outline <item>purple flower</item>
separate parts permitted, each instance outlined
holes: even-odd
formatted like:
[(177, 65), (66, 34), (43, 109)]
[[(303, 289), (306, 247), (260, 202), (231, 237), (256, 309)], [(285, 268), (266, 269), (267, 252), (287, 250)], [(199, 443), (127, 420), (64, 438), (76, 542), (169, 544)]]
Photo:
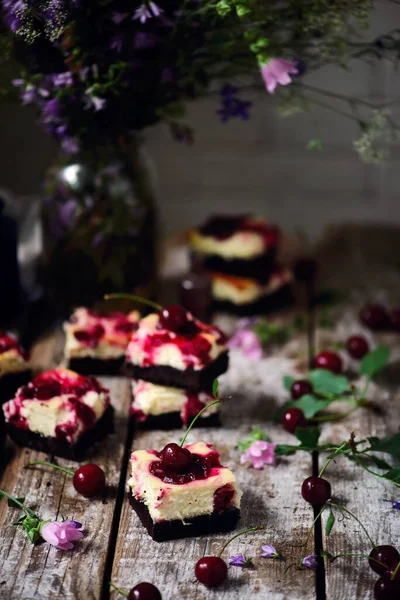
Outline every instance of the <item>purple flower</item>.
[(103, 233), (99, 232), (93, 237), (91, 245), (94, 248), (98, 247), (103, 241), (105, 236), (104, 235)]
[(115, 24), (119, 24), (128, 16), (127, 13), (114, 12), (112, 15), (112, 20)]
[(42, 111), (44, 123), (48, 123), (59, 118), (60, 107), (60, 103), (57, 97), (52, 99), (44, 102)]
[(390, 502), (392, 504), (392, 508), (395, 510), (400, 510), (400, 501), (396, 501), (388, 500), (385, 499), (382, 501), (386, 502)]
[(279, 58), (271, 58), (268, 62), (261, 65), (261, 72), (267, 91), (271, 94), (274, 92), (278, 84), (284, 86), (289, 85), (292, 80), (290, 75), (298, 74), (297, 62), (289, 61)]
[(65, 153), (70, 155), (75, 154), (79, 151), (79, 146), (78, 142), (74, 138), (67, 136), (62, 140), (61, 145), (62, 148)]
[(262, 553), (260, 553), (260, 557), (269, 558), (279, 558), (279, 555), (275, 548), (272, 544), (268, 543), (268, 544), (262, 546)]
[(222, 122), (226, 122), (232, 118), (239, 117), (244, 120), (248, 120), (250, 116), (248, 110), (252, 104), (250, 101), (242, 101), (237, 95), (239, 91), (238, 88), (229, 84), (225, 84), (221, 89), (220, 92), (222, 107), (217, 112)]
[(244, 566), (246, 561), (244, 555), (239, 555), (237, 556), (232, 556), (229, 565), (236, 566)]
[(97, 96), (93, 95), (91, 96), (87, 95), (85, 109), (94, 108), (95, 112), (97, 112), (103, 109), (107, 102), (106, 100)]
[(52, 79), (53, 85), (57, 88), (69, 86), (73, 84), (73, 77), (71, 73), (69, 72), (61, 72), (63, 73), (53, 74)]
[(240, 463), (243, 464), (247, 463), (251, 463), (254, 468), (259, 469), (263, 469), (264, 465), (275, 465), (275, 449), (276, 443), (272, 443), (261, 440), (255, 440), (250, 446), (240, 457)]
[(110, 48), (110, 49), (114, 50), (119, 53), (121, 53), (125, 36), (122, 34), (118, 34), (111, 39)]
[(81, 523), (71, 520), (67, 520), (63, 522), (59, 522), (55, 521), (46, 523), (41, 527), (40, 533), (43, 539), (52, 545), (59, 549), (66, 550), (70, 550), (74, 548), (73, 542), (82, 539), (83, 535), (82, 531), (83, 527)]
[(74, 198), (70, 198), (70, 199), (63, 203), (59, 211), (59, 221), (61, 225), (65, 228), (69, 228), (74, 223), (76, 215), (77, 209), (77, 202)]
[(5, 13), (5, 19), (7, 24), (12, 32), (16, 32), (20, 25), (21, 25), (24, 14), (24, 12), (27, 8), (27, 3), (21, 0), (16, 1), (14, 0), (3, 0), (3, 6)]
[(302, 565), (308, 569), (313, 570), (314, 570), (318, 567), (317, 556), (315, 555), (308, 555), (302, 559)]
[(158, 43), (159, 39), (157, 35), (150, 33), (141, 32), (137, 32), (135, 36), (134, 45), (135, 48), (138, 49), (152, 48)]
[(26, 105), (31, 103), (35, 101), (36, 99), (36, 87), (32, 85), (29, 84), (21, 93), (21, 100), (23, 105)]
[(144, 4), (137, 9), (134, 14), (133, 19), (139, 19), (142, 24), (146, 22), (146, 20), (152, 18), (153, 16), (158, 17), (164, 11), (159, 7), (154, 2), (150, 1), (148, 5)]
[(259, 338), (253, 330), (239, 330), (229, 339), (228, 344), (229, 348), (237, 348), (241, 350), (243, 354), (251, 358), (256, 359), (260, 359), (262, 356), (262, 346)]
[(17, 78), (12, 80), (12, 85), (15, 87), (21, 87), (21, 86), (25, 85), (25, 80), (21, 78)]

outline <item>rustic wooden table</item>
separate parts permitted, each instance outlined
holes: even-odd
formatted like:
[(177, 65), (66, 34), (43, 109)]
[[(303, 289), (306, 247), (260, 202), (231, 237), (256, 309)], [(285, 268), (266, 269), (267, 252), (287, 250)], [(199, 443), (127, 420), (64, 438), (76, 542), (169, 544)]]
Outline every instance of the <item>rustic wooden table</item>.
[[(17, 512), (0, 501), (0, 596), (1, 600), (100, 599), (123, 597), (108, 589), (110, 579), (121, 588), (129, 589), (140, 581), (151, 581), (161, 590), (163, 600), (224, 599), (352, 600), (371, 599), (375, 576), (364, 559), (354, 558), (327, 563), (316, 572), (293, 569), (284, 574), (284, 567), (301, 555), (312, 554), (323, 547), (331, 552), (369, 552), (368, 541), (356, 521), (339, 521), (327, 541), (319, 529), (312, 534), (306, 548), (295, 547), (304, 541), (313, 519), (313, 511), (300, 495), (301, 482), (309, 475), (317, 473), (321, 457), (301, 453), (280, 459), (275, 467), (266, 467), (260, 471), (240, 465), (237, 442), (247, 436), (252, 425), (260, 427), (277, 443), (294, 443), (294, 438), (270, 420), (278, 403), (273, 389), (262, 389), (263, 374), (283, 362), (288, 374), (306, 371), (307, 341), (304, 333), (297, 333), (287, 343), (273, 349), (273, 357), (266, 357), (254, 371), (254, 379), (249, 379), (246, 361), (236, 360), (232, 367), (246, 376), (246, 385), (240, 385), (231, 404), (222, 406), (223, 428), (191, 431), (190, 441), (202, 439), (215, 445), (222, 454), (222, 462), (233, 469), (244, 492), (240, 528), (263, 523), (266, 529), (240, 538), (232, 543), (226, 556), (241, 554), (255, 557), (254, 568), (229, 567), (229, 580), (214, 590), (207, 590), (194, 579), (194, 564), (201, 556), (218, 552), (228, 535), (217, 535), (157, 544), (147, 534), (127, 501), (126, 484), (130, 448), (159, 448), (180, 436), (179, 432), (138, 432), (132, 441), (127, 415), (130, 403), (129, 383), (124, 378), (102, 378), (104, 384), (109, 387), (116, 412), (116, 432), (91, 452), (86, 461), (99, 463), (107, 473), (108, 495), (102, 500), (86, 500), (74, 492), (69, 476), (43, 467), (24, 470), (26, 462), (47, 459), (42, 454), (8, 444), (2, 456), (0, 487), (17, 496), (25, 496), (27, 504), (48, 519), (73, 518), (85, 524), (85, 536), (72, 552), (62, 552), (46, 544), (32, 546), (22, 530), (11, 525)], [(321, 348), (344, 339), (350, 330), (358, 330), (357, 311), (360, 305), (372, 300), (383, 300), (392, 306), (400, 304), (400, 272), (397, 266), (381, 266), (388, 256), (380, 257), (375, 267), (360, 262), (359, 252), (349, 253), (339, 239), (334, 246), (326, 246), (327, 284), (346, 292), (346, 300), (335, 307), (332, 314), (334, 325), (329, 329), (316, 329), (317, 345)], [(370, 476), (342, 457), (328, 470), (334, 497), (357, 515), (378, 542), (400, 546), (399, 513), (382, 499), (396, 499), (396, 488)], [(341, 422), (322, 425), (323, 440), (338, 442), (345, 440), (354, 428), (358, 438), (376, 434), (385, 435), (399, 431), (400, 395), (397, 389), (400, 372), (392, 367), (374, 388), (374, 399), (382, 408), (380, 416), (364, 408)], [(43, 368), (53, 366), (59, 359), (62, 340), (58, 334), (36, 346), (35, 361)], [(373, 335), (376, 342), (385, 342), (391, 349), (393, 366), (400, 358), (400, 334)], [(285, 562), (257, 558), (262, 543), (273, 543), (284, 554)], [(228, 376), (221, 386), (229, 388), (235, 380)], [(59, 459), (59, 464), (73, 469), (74, 463)]]

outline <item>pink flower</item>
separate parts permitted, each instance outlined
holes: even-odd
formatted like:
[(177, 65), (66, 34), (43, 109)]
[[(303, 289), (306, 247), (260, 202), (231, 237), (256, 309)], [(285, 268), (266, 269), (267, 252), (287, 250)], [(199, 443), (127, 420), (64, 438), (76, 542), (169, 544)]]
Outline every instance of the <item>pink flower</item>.
[(289, 61), (279, 58), (271, 58), (268, 62), (261, 65), (261, 73), (268, 92), (273, 94), (278, 84), (284, 86), (289, 85), (292, 80), (290, 76), (298, 73), (297, 62)]
[(43, 539), (57, 548), (64, 550), (70, 550), (74, 548), (74, 544), (72, 542), (83, 538), (83, 534), (82, 531), (83, 527), (81, 523), (71, 520), (67, 520), (62, 522), (57, 522), (57, 521), (45, 523), (41, 528), (40, 534)]
[(250, 330), (244, 330), (244, 329), (236, 332), (229, 340), (228, 345), (231, 348), (238, 348), (247, 356), (251, 358), (258, 359), (262, 358), (262, 346), (260, 341), (257, 335), (254, 331)]
[(251, 445), (242, 455), (240, 459), (240, 463), (243, 464), (248, 462), (251, 463), (254, 468), (259, 469), (263, 469), (264, 465), (275, 465), (275, 449), (276, 443), (270, 443), (265, 441), (259, 440), (255, 440)]

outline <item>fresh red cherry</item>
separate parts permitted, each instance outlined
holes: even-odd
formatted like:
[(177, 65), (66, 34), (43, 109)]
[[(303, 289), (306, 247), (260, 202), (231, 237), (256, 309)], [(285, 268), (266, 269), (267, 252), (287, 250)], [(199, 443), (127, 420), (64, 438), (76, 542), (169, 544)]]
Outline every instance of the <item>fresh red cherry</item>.
[(182, 306), (175, 304), (164, 307), (160, 312), (159, 322), (162, 327), (169, 330), (177, 332), (184, 328), (188, 321), (187, 314), (186, 310)]
[(357, 335), (349, 337), (346, 343), (346, 347), (348, 352), (352, 358), (359, 360), (363, 358), (369, 351), (369, 346), (367, 341), (364, 336)]
[(375, 584), (374, 589), (374, 600), (399, 600), (400, 596), (400, 581), (393, 581), (383, 578), (379, 578)]
[(395, 309), (391, 311), (390, 316), (391, 328), (396, 331), (400, 331), (400, 309)]
[(282, 423), (284, 428), (290, 433), (295, 433), (296, 428), (301, 428), (306, 427), (307, 423), (303, 411), (297, 408), (289, 408), (283, 413), (282, 418)]
[(141, 582), (131, 589), (128, 595), (128, 600), (162, 600), (161, 594), (157, 588), (152, 584), (147, 582)]
[(382, 576), (384, 575), (387, 569), (393, 565), (397, 564), (400, 559), (400, 555), (396, 548), (390, 545), (383, 545), (375, 547), (370, 553), (369, 556), (369, 565), (372, 570)]
[(167, 444), (161, 452), (161, 457), (162, 465), (165, 469), (169, 469), (176, 472), (180, 472), (184, 471), (191, 465), (192, 461), (192, 455), (189, 450), (181, 447), (175, 443)]
[(73, 485), (76, 491), (86, 498), (90, 498), (101, 495), (104, 491), (106, 486), (106, 480), (104, 471), (97, 465), (93, 464), (88, 464), (81, 467), (74, 473), (73, 480)]
[(387, 328), (390, 326), (390, 318), (385, 308), (382, 305), (376, 304), (366, 306), (361, 310), (360, 314), (360, 318), (363, 323), (368, 327), (374, 330), (379, 330)]
[[(386, 579), (388, 579), (400, 582), (400, 566), (397, 570), (398, 565), (400, 561), (398, 560), (390, 566), (385, 572), (383, 576)], [(393, 575), (394, 575), (394, 579), (393, 580)]]
[(311, 257), (303, 257), (297, 261), (294, 267), (294, 274), (296, 279), (301, 282), (306, 284), (310, 284), (314, 282), (317, 276), (318, 270), (318, 264), (316, 260)]
[(303, 498), (313, 506), (323, 506), (331, 497), (331, 485), (327, 480), (316, 476), (312, 476), (306, 479), (305, 479), (302, 485), (301, 491)]
[(202, 557), (196, 564), (195, 569), (195, 576), (199, 582), (208, 587), (214, 587), (218, 585), (226, 579), (228, 571), (226, 563), (222, 558), (214, 556)]
[(298, 399), (305, 395), (313, 393), (313, 386), (309, 381), (305, 380), (297, 380), (292, 384), (291, 389), (291, 396), (293, 400)]
[(332, 351), (327, 350), (319, 353), (314, 359), (313, 363), (313, 367), (317, 369), (325, 369), (337, 374), (341, 373), (342, 369), (342, 360), (340, 356), (336, 353)]

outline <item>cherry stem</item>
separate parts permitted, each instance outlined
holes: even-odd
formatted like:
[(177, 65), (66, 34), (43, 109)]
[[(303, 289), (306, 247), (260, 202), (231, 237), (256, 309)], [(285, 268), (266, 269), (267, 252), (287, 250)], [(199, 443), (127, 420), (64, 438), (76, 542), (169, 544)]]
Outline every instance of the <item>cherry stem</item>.
[(400, 569), (400, 561), (399, 561), (395, 569), (391, 578), (392, 581), (395, 580), (397, 574)]
[(318, 477), (320, 477), (321, 478), (326, 469), (332, 460), (333, 460), (339, 455), (340, 455), (342, 450), (346, 447), (347, 447), (347, 442), (344, 442), (342, 445), (337, 448), (331, 457), (327, 459), (324, 465), (320, 471)]
[(339, 505), (338, 505), (331, 502), (329, 504), (330, 506), (335, 508), (348, 514), (353, 518), (356, 520), (363, 530), (371, 544), (373, 548), (376, 548), (376, 543), (373, 541), (368, 532), (364, 526), (358, 518), (351, 512), (347, 509)]
[(181, 440), (180, 443), (180, 447), (182, 447), (186, 440), (189, 433), (196, 421), (200, 416), (203, 412), (211, 407), (220, 403), (222, 399), (218, 399), (206, 405), (205, 405), (196, 415), (191, 422), (186, 431), (184, 436)]
[(2, 495), (3, 495), (14, 503), (26, 513), (30, 515), (39, 519), (36, 514), (22, 503), (19, 500), (2, 489), (0, 489), (0, 499)]
[(61, 471), (71, 476), (74, 476), (74, 472), (58, 465), (49, 462), (35, 461), (36, 462), (31, 462), (25, 465), (24, 468), (28, 468), (28, 467), (37, 465), (48, 466), (52, 467)]
[(116, 591), (127, 597), (129, 594), (130, 593), (126, 591), (119, 588), (114, 584), (111, 582), (109, 582), (110, 587), (114, 588)]
[(387, 568), (387, 565), (386, 565), (380, 561), (371, 556), (360, 553), (340, 553), (340, 554), (327, 557), (332, 560), (336, 560), (337, 558), (344, 557), (357, 557), (366, 558), (378, 564), (383, 567)]
[(222, 554), (228, 545), (236, 538), (249, 532), (260, 530), (265, 528), (262, 526), (255, 526), (246, 529), (236, 534), (226, 542), (217, 556), (220, 558)]
[(134, 302), (138, 302), (149, 306), (157, 310), (162, 310), (163, 306), (157, 303), (139, 296), (127, 293), (113, 293), (111, 294), (106, 294), (104, 297), (105, 300), (118, 299), (128, 299)]

